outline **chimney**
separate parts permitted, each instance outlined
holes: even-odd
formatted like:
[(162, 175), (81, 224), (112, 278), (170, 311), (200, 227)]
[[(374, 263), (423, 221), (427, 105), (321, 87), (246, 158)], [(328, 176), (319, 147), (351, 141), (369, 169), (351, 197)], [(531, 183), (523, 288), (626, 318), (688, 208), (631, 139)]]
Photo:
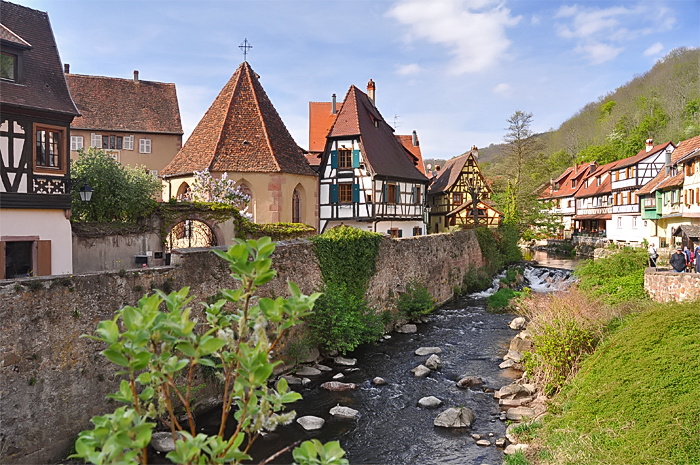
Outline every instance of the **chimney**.
[(70, 74), (70, 64), (66, 63), (64, 65), (64, 74)]
[(415, 148), (416, 147), (420, 144), (418, 144), (417, 134), (416, 130), (413, 130), (412, 135), (412, 144)]
[(370, 79), (367, 86), (367, 94), (372, 104), (376, 107), (375, 90), (375, 85), (374, 80)]
[(479, 154), (478, 153), (478, 149), (476, 145), (473, 145), (471, 149), (471, 151), (475, 159), (478, 159)]
[[(672, 151), (668, 147), (665, 152), (665, 175), (669, 177), (671, 165), (671, 159)], [(647, 147), (647, 151), (649, 151), (648, 146)], [(647, 143), (648, 145), (648, 140)]]
[(337, 114), (337, 113), (336, 94), (332, 94), (332, 113), (333, 115)]
[(133, 75), (133, 80), (136, 82), (140, 81), (139, 80), (139, 72), (138, 70), (134, 70)]
[(653, 139), (651, 138), (650, 138), (646, 140), (646, 152), (647, 152), (651, 151), (654, 145)]

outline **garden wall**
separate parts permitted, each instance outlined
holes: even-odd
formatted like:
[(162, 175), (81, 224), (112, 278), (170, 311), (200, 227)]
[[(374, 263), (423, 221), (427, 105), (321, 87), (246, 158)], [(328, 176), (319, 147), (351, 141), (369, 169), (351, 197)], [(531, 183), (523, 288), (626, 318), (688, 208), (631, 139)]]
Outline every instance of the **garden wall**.
[(658, 302), (664, 302), (694, 300), (700, 299), (700, 273), (675, 273), (671, 271), (657, 271), (653, 268), (645, 269), (644, 286), (651, 299)]
[[(64, 458), (78, 432), (90, 427), (89, 418), (115, 409), (115, 404), (105, 400), (105, 395), (116, 390), (120, 380), (113, 365), (106, 362), (99, 352), (105, 348), (101, 343), (79, 336), (93, 332), (100, 320), (113, 318), (115, 312), (125, 305), (134, 305), (143, 294), (157, 288), (168, 292), (188, 285), (194, 302), (199, 302), (217, 293), (218, 289), (236, 286), (225, 263), (207, 249), (186, 249), (173, 254), (173, 266), (65, 276), (30, 278), (17, 281), (0, 281), (0, 449), (0, 463), (44, 463)], [(381, 309), (389, 305), (395, 292), (401, 292), (411, 280), (423, 281), (439, 303), (451, 298), (454, 286), (459, 285), (466, 268), (482, 266), (481, 252), (473, 230), (458, 232), (394, 240), (385, 237), (381, 244), (377, 264), (378, 272), (369, 283), (368, 300)], [(322, 282), (319, 268), (310, 240), (280, 242), (272, 258), (279, 275), (260, 290), (264, 296), (286, 295), (287, 279), (297, 283), (303, 292), (309, 294), (319, 288)]]

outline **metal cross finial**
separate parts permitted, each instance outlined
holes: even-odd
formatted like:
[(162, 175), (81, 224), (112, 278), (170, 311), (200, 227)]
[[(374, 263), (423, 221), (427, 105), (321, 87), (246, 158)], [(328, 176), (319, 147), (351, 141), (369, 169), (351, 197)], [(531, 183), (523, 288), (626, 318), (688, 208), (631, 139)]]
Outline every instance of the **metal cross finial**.
[(248, 62), (247, 61), (247, 56), (248, 50), (252, 48), (252, 46), (247, 40), (247, 38), (245, 38), (244, 41), (239, 47), (243, 52), (244, 56), (244, 61)]

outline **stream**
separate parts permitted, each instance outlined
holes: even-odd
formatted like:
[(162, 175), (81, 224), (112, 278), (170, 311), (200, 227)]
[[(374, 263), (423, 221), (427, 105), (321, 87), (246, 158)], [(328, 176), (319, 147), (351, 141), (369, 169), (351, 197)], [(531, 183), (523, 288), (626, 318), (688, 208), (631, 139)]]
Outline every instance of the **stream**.
[[(478, 446), (470, 434), (479, 434), (493, 443), (505, 435), (506, 423), (499, 419), (500, 409), (491, 391), (509, 384), (522, 373), (508, 369), (502, 370), (498, 367), (507, 351), (510, 340), (518, 333), (508, 328), (508, 323), (516, 316), (511, 314), (491, 314), (486, 311), (486, 298), (497, 290), (500, 275), (494, 278), (492, 288), (466, 296), (446, 304), (429, 315), (415, 334), (392, 333), (390, 338), (378, 344), (362, 346), (346, 357), (358, 359), (356, 368), (335, 366), (332, 359), (321, 362), (334, 370), (315, 377), (305, 387), (295, 386), (304, 398), (291, 406), (297, 413), (297, 418), (308, 415), (322, 417), (327, 421), (321, 430), (307, 432), (295, 422), (259, 438), (251, 450), (255, 464), (297, 440), (316, 438), (323, 442), (339, 440), (351, 464), (501, 464), (504, 450), (492, 445), (488, 447)], [(540, 255), (538, 267), (525, 267), (525, 284), (535, 292), (552, 292), (563, 282), (571, 280), (572, 261), (555, 258), (549, 259)], [(433, 427), (433, 419), (447, 407), (470, 407), (477, 418), (471, 428), (449, 429)], [(410, 371), (427, 360), (428, 356), (415, 356), (414, 352), (418, 347), (440, 347), (442, 367), (425, 378), (415, 378)], [(342, 382), (359, 384), (359, 390), (330, 392), (318, 387), (338, 373), (343, 373)], [(343, 420), (332, 417), (328, 411), (339, 404), (358, 410), (361, 416), (356, 420)], [(198, 419), (198, 427), (208, 432), (218, 429), (220, 409)], [(456, 381), (465, 376), (477, 376), (483, 379), (483, 385), (465, 389), (456, 388)], [(444, 403), (436, 409), (426, 409), (418, 407), (418, 399), (434, 395)], [(293, 463), (291, 453), (285, 453), (270, 463)], [(377, 376), (385, 378), (387, 385), (373, 386), (370, 381)]]

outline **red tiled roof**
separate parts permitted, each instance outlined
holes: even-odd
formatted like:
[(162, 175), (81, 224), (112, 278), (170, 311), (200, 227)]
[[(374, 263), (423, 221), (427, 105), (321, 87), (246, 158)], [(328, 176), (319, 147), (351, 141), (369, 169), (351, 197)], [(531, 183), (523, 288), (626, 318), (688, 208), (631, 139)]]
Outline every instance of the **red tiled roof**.
[[(435, 180), (434, 180), (429, 189), (429, 194), (437, 194), (446, 191), (455, 185), (463, 169), (470, 157), (471, 157), (478, 168), (477, 160), (472, 151), (470, 151), (447, 161), (441, 169)], [(494, 192), (487, 183), (479, 168), (479, 174), (484, 184), (490, 192)]]
[[(597, 166), (595, 162), (583, 163), (574, 167), (570, 167), (558, 178), (553, 182), (558, 182), (560, 186), (559, 189), (555, 191), (550, 188), (549, 190), (542, 193), (538, 198), (542, 200), (553, 198), (570, 197), (575, 195), (583, 185), (583, 179), (590, 174), (595, 171)], [(576, 180), (576, 187), (572, 187), (572, 180)]]
[(658, 185), (655, 190), (667, 188), (672, 187), (682, 186), (684, 182), (684, 172), (680, 171), (674, 176), (670, 176), (665, 179), (660, 183)]
[(639, 162), (652, 155), (662, 150), (665, 150), (668, 145), (673, 145), (671, 141), (665, 143), (654, 146), (651, 150), (647, 151), (646, 148), (639, 151), (637, 155), (620, 160), (615, 168), (619, 169), (634, 165)]
[(425, 170), (420, 147), (420, 143), (417, 139), (417, 145), (413, 145), (413, 135), (394, 135), (397, 139), (410, 154), (414, 164), (418, 170), (425, 175)]
[[(23, 49), (22, 82), (16, 83), (3, 80), (0, 83), (0, 100), (3, 105), (46, 111), (75, 116), (79, 114), (71, 97), (65, 79), (61, 62), (47, 13), (3, 1), (0, 4), (0, 21), (5, 28), (2, 39), (8, 43), (3, 48), (14, 45)], [(26, 48), (30, 43), (32, 48)], [(18, 38), (13, 40), (13, 35)]]
[[(612, 192), (612, 175), (608, 172), (614, 168), (618, 162), (615, 161), (610, 163), (600, 166), (592, 173), (588, 177), (583, 180), (583, 184), (574, 196), (576, 198), (582, 198), (601, 195)], [(596, 179), (598, 177), (606, 176), (601, 181), (600, 187), (599, 185), (598, 187)], [(589, 179), (589, 184), (587, 188), (585, 185), (585, 181)]]
[(394, 135), (394, 130), (384, 120), (381, 115), (371, 102), (366, 94), (353, 85), (351, 85), (328, 136), (330, 138), (360, 136), (361, 148), (369, 165), (377, 175), (401, 179), (413, 180), (427, 183), (428, 179), (413, 163), (411, 154), (397, 139)]
[(175, 84), (139, 80), (72, 74), (65, 74), (73, 98), (81, 114), (73, 120), (71, 127), (78, 129), (124, 131), (179, 134), (183, 134)]
[(677, 162), (684, 161), (683, 159), (692, 154), (696, 156), (700, 155), (700, 135), (680, 142), (674, 151), (672, 155), (672, 162)]
[[(326, 138), (333, 124), (338, 113), (332, 115), (332, 102), (309, 102), (309, 152), (323, 152), (325, 148)], [(342, 107), (342, 102), (337, 102), (337, 110)]]
[(185, 144), (170, 164), (163, 169), (160, 174), (167, 176), (190, 173), (207, 168), (211, 171), (264, 172), (280, 172), (312, 176), (317, 176), (307, 162), (301, 149), (295, 142), (259, 82), (258, 77), (246, 61), (239, 66), (200, 121)]

